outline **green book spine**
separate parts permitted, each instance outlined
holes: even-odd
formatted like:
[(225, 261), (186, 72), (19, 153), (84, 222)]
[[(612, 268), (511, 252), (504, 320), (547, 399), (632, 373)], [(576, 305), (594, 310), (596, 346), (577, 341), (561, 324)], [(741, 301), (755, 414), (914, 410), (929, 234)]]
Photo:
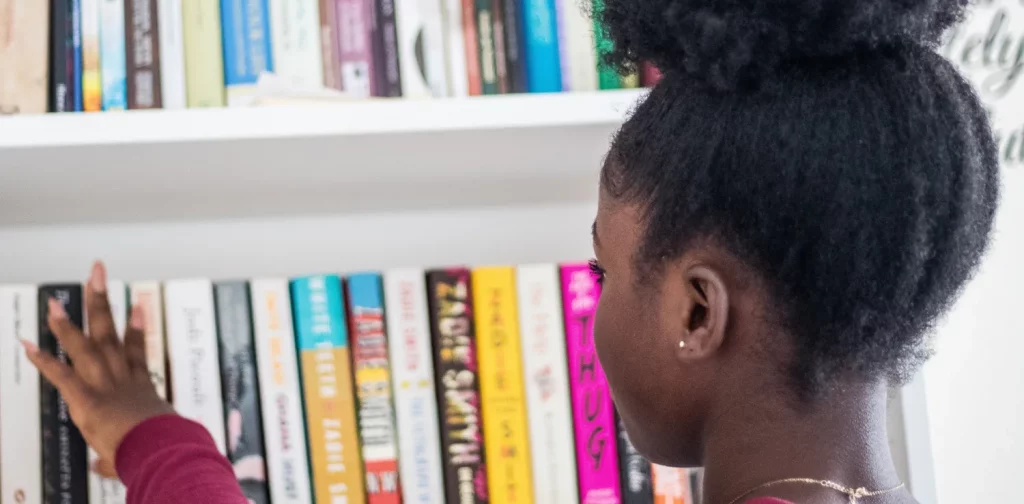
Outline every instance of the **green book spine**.
[(187, 104), (189, 108), (221, 107), (225, 106), (225, 85), (222, 50), (220, 3), (212, 0), (183, 0), (182, 7), (184, 22), (183, 26), (185, 55)]
[(601, 13), (604, 7), (603, 0), (594, 0), (594, 24), (595, 40), (597, 52), (597, 61), (599, 89), (603, 90), (620, 89), (624, 87), (622, 78), (614, 67), (608, 65), (605, 61), (605, 56), (613, 51), (613, 43), (604, 30), (599, 21)]
[(475, 9), (477, 29), (477, 42), (483, 95), (500, 94), (499, 79), (497, 66), (495, 28), (495, 13), (493, 0), (475, 0)]

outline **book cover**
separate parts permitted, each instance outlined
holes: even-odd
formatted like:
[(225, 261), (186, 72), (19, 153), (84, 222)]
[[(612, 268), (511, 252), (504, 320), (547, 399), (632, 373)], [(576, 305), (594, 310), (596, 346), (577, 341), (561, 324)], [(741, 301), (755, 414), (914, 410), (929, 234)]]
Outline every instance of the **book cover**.
[(442, 0), (397, 0), (395, 9), (397, 18), (398, 58), (402, 88), (402, 96), (410, 98), (443, 97), (449, 95), (446, 59), (447, 49), (444, 42), (444, 30)]
[(127, 77), (128, 109), (153, 109), (162, 107), (159, 38), (159, 29), (157, 17), (157, 0), (126, 0), (126, 5)]
[(323, 63), (320, 38), (322, 26), (319, 17), (319, 7), (318, 0), (271, 0), (270, 5), (274, 72), (291, 86), (306, 89), (320, 89), (324, 84)]
[(579, 488), (581, 504), (619, 504), (621, 500), (616, 429), (614, 410), (606, 377), (597, 356), (593, 338), (593, 323), (601, 288), (586, 264), (563, 265), (561, 272), (564, 317), (575, 430)]
[(144, 323), (144, 334), (147, 366), (151, 380), (158, 395), (163, 399), (168, 399), (165, 341), (164, 328), (164, 315), (162, 287), (158, 282), (136, 282), (129, 285), (129, 289), (132, 306), (138, 306), (142, 312)]
[(622, 504), (652, 504), (654, 499), (651, 476), (651, 463), (644, 458), (635, 448), (630, 439), (621, 418), (617, 416), (618, 447), (620, 458), (620, 473), (622, 477)]
[(335, 275), (318, 275), (294, 279), (291, 285), (304, 396), (315, 502), (365, 502), (365, 494), (360, 458), (348, 339), (344, 309), (344, 300), (339, 278)]
[(182, 0), (157, 0), (158, 13), (157, 17), (160, 76), (162, 105), (164, 109), (181, 109), (187, 106), (185, 53), (184, 38), (184, 24)]
[(365, 471), (367, 499), (367, 504), (401, 504), (399, 479), (398, 456), (392, 400), (390, 368), (385, 327), (383, 294), (380, 275), (373, 273), (362, 273), (349, 276), (347, 280), (350, 331), (358, 409), (359, 430)]
[(374, 7), (373, 48), (375, 63), (378, 70), (376, 74), (374, 95), (381, 97), (402, 97), (402, 89), (398, 45), (398, 36), (396, 22), (395, 0), (374, 0)]
[(0, 407), (0, 504), (42, 504), (42, 454), (41, 447), (40, 374), (26, 357), (20, 341), (38, 344), (39, 338), (37, 286), (29, 285), (2, 285), (0, 289), (0, 403), (18, 407)]
[(427, 273), (428, 298), (440, 415), (442, 449), (447, 502), (458, 502), (462, 504), (485, 504), (489, 502), (485, 447), (483, 439), (477, 351), (470, 273), (468, 269), (454, 268), (443, 270), (433, 270)]
[(251, 504), (270, 504), (270, 499), (266, 476), (266, 465), (264, 447), (264, 436), (254, 346), (250, 299), (248, 283), (243, 281), (217, 282), (214, 289), (224, 412), (227, 431), (227, 455), (244, 494)]
[(561, 310), (561, 298), (558, 267), (553, 264), (521, 265), (517, 270), (518, 305), (522, 340), (523, 368), (528, 418), (530, 430), (531, 456), (535, 502), (539, 504), (578, 503), (577, 477), (572, 414), (569, 392), (565, 334)]
[(536, 93), (562, 91), (562, 73), (556, 9), (556, 0), (523, 0), (524, 17), (527, 21), (525, 31), (526, 63), (528, 80), (528, 91)]
[[(475, 62), (475, 43), (472, 47), (473, 57), (469, 57), (471, 50), (467, 45), (467, 37), (464, 32), (465, 20), (463, 9), (464, 0), (442, 0), (442, 14), (445, 67), (448, 79), (447, 95), (451, 97), (462, 97), (469, 96), (471, 91), (470, 62)], [(471, 15), (468, 21), (472, 21)]]
[(219, 3), (213, 0), (182, 0), (186, 92), (188, 108), (223, 107), (225, 102), (221, 20)]
[(275, 504), (309, 504), (312, 500), (307, 444), (298, 361), (288, 281), (284, 279), (263, 278), (251, 280), (251, 292), (256, 355), (263, 424), (266, 428), (265, 437), (266, 459), (271, 502)]
[(82, 63), (82, 80), (83, 110), (87, 112), (97, 112), (102, 110), (102, 83), (100, 53), (100, 31), (101, 27), (100, 14), (100, 5), (102, 0), (81, 0), (81, 41)]
[(30, 0), (0, 0), (0, 68), (7, 69), (0, 73), (0, 115), (17, 114), (40, 114), (49, 110), (50, 94), (49, 80), (50, 38), (50, 1)]
[(528, 79), (527, 32), (530, 23), (537, 22), (528, 17), (527, 1), (521, 0), (496, 0), (500, 2), (503, 14), (503, 50), (499, 53), (504, 55), (506, 81), (508, 93), (523, 93), (529, 91)]
[(73, 8), (72, 0), (51, 0), (50, 33), (50, 83), (49, 112), (71, 112), (75, 110), (74, 106), (75, 88), (76, 84), (74, 70), (75, 49), (74, 45)]
[(597, 89), (598, 84), (596, 46), (596, 41), (594, 35), (594, 25), (588, 14), (576, 0), (556, 0), (556, 9), (559, 26), (558, 30), (562, 81), (562, 91), (592, 91)]
[(521, 341), (516, 303), (517, 299), (515, 271), (512, 267), (495, 266), (476, 268), (472, 271), (472, 288), (479, 360), (479, 375), (488, 482), (490, 502), (497, 504), (533, 504), (533, 494), (526, 398), (524, 388)]
[(126, 110), (128, 105), (127, 98), (125, 6), (125, 0), (100, 0), (100, 54), (103, 110)]
[(494, 0), (473, 0), (474, 6), (474, 20), (477, 54), (479, 65), (479, 76), (481, 84), (481, 93), (485, 95), (499, 94), (502, 90), (498, 70), (498, 61), (495, 31), (495, 24), (498, 20), (495, 15)]
[(319, 0), (320, 38), (324, 87), (339, 90), (343, 89), (339, 52), (339, 39), (337, 9), (336, 0)]
[(373, 14), (372, 0), (337, 0), (339, 51), (343, 88), (346, 93), (358, 98), (371, 97), (377, 70), (374, 66), (373, 44), (372, 40)]
[(651, 475), (655, 504), (694, 504), (690, 487), (690, 470), (683, 468), (666, 467), (655, 464), (651, 465)]
[(606, 56), (612, 52), (614, 48), (613, 43), (604, 29), (599, 20), (599, 13), (603, 11), (603, 0), (593, 0), (593, 5), (594, 13), (593, 24), (599, 89), (604, 90), (621, 89), (623, 86), (623, 81), (617, 70), (605, 61)]
[(397, 269), (388, 271), (384, 274), (384, 288), (386, 311), (386, 326), (389, 333), (388, 344), (390, 355), (399, 448), (399, 466), (403, 503), (408, 504), (431, 504), (445, 502), (437, 400), (429, 323), (426, 285), (423, 271), (418, 269)]
[(179, 414), (204, 426), (210, 433), (217, 448), (222, 454), (226, 454), (226, 443), (219, 354), (218, 348), (212, 282), (206, 279), (168, 281), (164, 288), (167, 347), (170, 365), (171, 389), (173, 393), (173, 406)]
[[(88, 474), (89, 504), (125, 504), (127, 496), (127, 490), (120, 481), (104, 478), (91, 471)], [(123, 339), (127, 325), (129, 310), (127, 288), (125, 282), (119, 280), (107, 279), (107, 296), (115, 331), (118, 337)], [(98, 460), (99, 455), (89, 447), (88, 452), (89, 467)], [(88, 328), (88, 319), (84, 320)]]
[(228, 106), (238, 106), (247, 105), (254, 96), (257, 82), (261, 73), (275, 71), (275, 61), (272, 46), (270, 7), (267, 0), (221, 0), (222, 31), (224, 54), (224, 70), (227, 101)]
[(72, 65), (73, 71), (74, 93), (73, 102), (75, 111), (83, 111), (82, 74), (83, 69), (82, 36), (82, 0), (72, 0), (72, 29), (73, 61)]
[[(80, 432), (71, 419), (67, 404), (56, 388), (45, 379), (41, 383), (40, 403), (42, 455), (42, 495), (44, 504), (86, 504), (88, 500), (87, 446)], [(38, 309), (39, 349), (54, 355), (61, 361), (69, 365), (73, 365), (48, 324), (49, 309), (48, 304), (50, 298), (55, 299), (62, 305), (70, 322), (79, 328), (83, 328), (83, 293), (81, 284), (53, 284), (42, 286), (38, 292), (37, 305)]]
[[(461, 6), (462, 20), (462, 28), (461, 33), (464, 38), (465, 59), (467, 68), (468, 94), (472, 96), (478, 96), (484, 94), (479, 41), (476, 1), (484, 2), (488, 0), (462, 0)], [(490, 33), (490, 20), (488, 20), (486, 31)]]

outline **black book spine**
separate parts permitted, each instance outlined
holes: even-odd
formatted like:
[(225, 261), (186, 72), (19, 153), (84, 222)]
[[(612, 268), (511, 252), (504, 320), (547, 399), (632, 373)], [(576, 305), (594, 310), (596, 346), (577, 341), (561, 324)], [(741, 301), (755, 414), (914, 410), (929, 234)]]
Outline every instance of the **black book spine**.
[[(41, 384), (41, 403), (43, 498), (44, 504), (88, 504), (88, 481), (86, 444), (78, 429), (71, 420), (67, 404), (56, 388), (44, 379)], [(50, 352), (63, 362), (73, 365), (47, 323), (49, 313), (48, 302), (52, 297), (61, 303), (71, 322), (79, 328), (83, 326), (83, 295), (81, 285), (73, 284), (43, 285), (39, 292), (39, 346), (42, 352)]]
[(50, 31), (51, 40), (50, 49), (50, 82), (49, 111), (54, 112), (71, 112), (75, 110), (74, 100), (76, 84), (75, 80), (74, 61), (75, 50), (74, 43), (74, 17), (72, 0), (51, 0), (50, 18), (51, 22)]
[(470, 280), (470, 272), (466, 269), (431, 270), (427, 275), (428, 297), (438, 394), (444, 474), (447, 502), (465, 504), (487, 504), (488, 496), (481, 416), (476, 343)]
[(375, 0), (374, 12), (373, 49), (376, 67), (375, 78), (375, 95), (383, 97), (402, 97), (402, 91), (397, 40), (397, 31), (395, 7), (394, 0)]
[(504, 46), (506, 70), (506, 76), (508, 84), (507, 93), (524, 93), (528, 91), (525, 38), (525, 22), (523, 10), (519, 0), (500, 0), (502, 4), (504, 20), (504, 32), (505, 42)]
[[(252, 326), (250, 293), (247, 282), (222, 282), (215, 285), (215, 301), (221, 365), (223, 399), (229, 451), (228, 458), (233, 465), (241, 487), (249, 502), (256, 504), (269, 504), (270, 500), (266, 475), (265, 450)], [(260, 469), (251, 470), (254, 466)]]
[(651, 464), (636, 449), (630, 440), (622, 420), (617, 415), (618, 435), (618, 449), (620, 456), (620, 472), (622, 476), (622, 504), (653, 504), (654, 500), (651, 473)]

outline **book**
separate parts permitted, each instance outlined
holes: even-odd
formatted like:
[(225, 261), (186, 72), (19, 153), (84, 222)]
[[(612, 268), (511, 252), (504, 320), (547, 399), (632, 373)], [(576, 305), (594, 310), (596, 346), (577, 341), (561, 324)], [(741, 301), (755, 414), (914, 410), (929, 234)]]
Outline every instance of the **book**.
[(339, 52), (339, 38), (337, 10), (336, 0), (319, 0), (319, 7), (321, 55), (323, 68), (324, 86), (331, 89), (339, 90), (343, 89)]
[(50, 31), (50, 83), (49, 112), (71, 112), (75, 110), (74, 98), (76, 84), (74, 70), (75, 49), (74, 45), (73, 8), (72, 0), (51, 0)]
[(561, 309), (561, 298), (558, 267), (552, 264), (521, 265), (517, 270), (518, 307), (522, 338), (523, 368), (530, 435), (532, 468), (535, 503), (542, 504), (579, 502), (577, 485), (565, 482), (575, 482), (577, 477), (572, 414), (569, 390), (565, 335)]
[(640, 73), (632, 72), (626, 75), (620, 75), (620, 87), (623, 89), (634, 89), (640, 87)]
[[(70, 417), (68, 406), (60, 392), (44, 378), (41, 382), (40, 402), (42, 457), (42, 501), (46, 504), (84, 504), (88, 502), (87, 446), (79, 430)], [(81, 284), (50, 284), (39, 287), (37, 305), (38, 309), (39, 347), (42, 352), (48, 352), (64, 363), (73, 366), (65, 350), (49, 327), (49, 299), (55, 299), (61, 304), (70, 322), (81, 330), (83, 326), (83, 293)]]
[(318, 0), (270, 0), (270, 27), (272, 31), (273, 65), (275, 74), (294, 87), (316, 89), (323, 86), (324, 72), (320, 38), (322, 26), (319, 17), (319, 7)]
[(442, 0), (396, 0), (397, 29), (400, 73), (402, 88), (402, 96), (409, 98), (442, 97), (449, 95), (449, 85), (446, 67), (446, 59), (447, 50), (444, 39), (444, 29)]
[[(91, 470), (88, 475), (89, 504), (125, 504), (127, 496), (127, 490), (119, 480), (104, 478)], [(107, 296), (116, 335), (123, 341), (129, 313), (127, 290), (126, 284), (121, 280), (107, 279)], [(98, 460), (99, 455), (89, 447), (88, 452), (88, 460), (90, 468)], [(88, 319), (84, 320), (88, 328)]]
[(298, 362), (288, 281), (284, 279), (262, 278), (250, 281), (256, 356), (263, 424), (267, 427), (265, 434), (266, 459), (271, 500), (274, 504), (306, 504), (312, 501), (307, 444)]
[(594, 35), (594, 25), (586, 12), (576, 0), (556, 0), (556, 11), (558, 18), (559, 45), (563, 91), (575, 91), (580, 92), (593, 91), (598, 88), (596, 41)]
[(182, 0), (184, 53), (185, 57), (185, 76), (187, 104), (189, 108), (221, 107), (225, 105), (224, 76), (220, 6), (215, 0)]
[(223, 454), (227, 453), (220, 367), (212, 282), (205, 278), (167, 281), (164, 289), (167, 348), (170, 365), (171, 389), (173, 393), (173, 405), (178, 414), (202, 425), (209, 431), (218, 450)]
[(378, 70), (375, 75), (374, 90), (374, 96), (385, 97), (402, 97), (402, 90), (396, 21), (395, 0), (374, 0), (373, 47), (375, 66)]
[(606, 58), (614, 49), (613, 43), (609, 36), (600, 22), (600, 14), (603, 10), (603, 0), (593, 0), (594, 16), (593, 23), (598, 79), (598, 89), (605, 90), (621, 89), (623, 86), (623, 82), (617, 70), (606, 62)]
[(384, 273), (385, 312), (394, 396), (399, 448), (399, 466), (403, 503), (408, 504), (431, 504), (445, 502), (437, 399), (431, 346), (426, 285), (423, 271), (418, 269), (394, 269)]
[(20, 341), (38, 344), (39, 338), (37, 286), (28, 285), (2, 285), (0, 289), (0, 402), (5, 406), (0, 409), (0, 469), (0, 504), (41, 504), (42, 466), (40, 410), (40, 374), (26, 357)]
[(503, 56), (506, 88), (505, 93), (523, 93), (529, 91), (528, 78), (528, 70), (527, 40), (530, 24), (535, 23), (536, 19), (530, 19), (527, 7), (528, 0), (497, 0), (501, 6), (502, 18), (503, 46), (499, 54)]
[(267, 0), (221, 0), (221, 15), (224, 56), (224, 70), (227, 101), (228, 106), (248, 105), (255, 93), (257, 81), (263, 72), (274, 71), (276, 61), (273, 53), (270, 21), (271, 17), (270, 7)]
[(428, 299), (440, 415), (442, 450), (444, 461), (444, 474), (447, 502), (457, 502), (463, 504), (486, 504), (488, 500), (488, 486), (480, 407), (480, 396), (474, 315), (469, 270), (461, 267), (442, 270), (433, 270), (427, 273)]
[(217, 282), (214, 289), (224, 412), (227, 431), (227, 456), (233, 467), (241, 488), (249, 502), (255, 504), (270, 504), (270, 498), (266, 475), (263, 426), (254, 347), (250, 297), (248, 283), (243, 281)]
[[(495, 64), (495, 71), (497, 86), (497, 94), (505, 94), (509, 92), (508, 57), (506, 46), (506, 31), (505, 26), (506, 4), (506, 0), (492, 0), (492, 8), (491, 12), (493, 17), (492, 27), (493, 48)], [(518, 14), (518, 6), (513, 6), (514, 14)], [(517, 2), (520, 0), (509, 0)]]
[(124, 110), (128, 108), (127, 96), (126, 53), (125, 0), (101, 0), (100, 7), (100, 53), (103, 111)]
[(655, 504), (694, 504), (690, 487), (690, 474), (689, 469), (669, 467), (653, 464), (651, 468), (651, 477)]
[(622, 504), (652, 504), (654, 499), (651, 476), (651, 463), (644, 458), (636, 449), (631, 441), (621, 418), (617, 416), (618, 447), (620, 458), (620, 472), (622, 479)]
[(101, 71), (100, 46), (101, 26), (100, 7), (102, 0), (81, 0), (81, 42), (82, 64), (82, 79), (81, 83), (83, 99), (83, 110), (87, 112), (98, 112), (103, 110), (102, 91), (103, 85)]
[(144, 324), (144, 336), (147, 366), (151, 380), (158, 395), (163, 399), (168, 399), (165, 341), (164, 334), (164, 319), (162, 287), (158, 282), (136, 282), (129, 285), (129, 292), (132, 306), (138, 306), (142, 313)]
[(556, 6), (556, 0), (523, 0), (524, 17), (528, 21), (525, 26), (525, 59), (528, 79), (527, 90), (534, 93), (563, 91), (562, 72)]
[(372, 32), (373, 18), (373, 6), (370, 0), (337, 0), (339, 52), (343, 89), (348, 95), (358, 98), (371, 97), (377, 70), (374, 65)]
[(72, 79), (75, 84), (73, 87), (74, 92), (73, 101), (74, 111), (83, 111), (82, 76), (83, 67), (82, 62), (82, 0), (72, 0), (72, 33), (73, 55), (72, 70), (73, 74)]
[(365, 472), (367, 499), (367, 504), (401, 504), (401, 497), (399, 483), (398, 454), (392, 401), (390, 368), (385, 327), (384, 303), (380, 275), (373, 273), (360, 273), (349, 276), (346, 283), (349, 305), (349, 319), (358, 410), (359, 431)]
[(335, 275), (314, 275), (293, 280), (291, 286), (306, 412), (306, 424), (309, 441), (315, 502), (365, 502), (365, 494), (360, 460), (348, 338), (344, 309), (344, 299), (339, 278)]
[[(461, 0), (462, 27), (459, 33), (464, 39), (463, 47), (465, 52), (465, 60), (467, 71), (468, 95), (477, 96), (484, 94), (481, 62), (476, 5), (477, 1), (485, 2), (487, 0)], [(490, 30), (488, 21), (488, 31)]]
[[(442, 16), (445, 66), (448, 79), (447, 95), (451, 97), (465, 97), (471, 94), (471, 79), (470, 74), (471, 62), (475, 62), (475, 44), (472, 45), (472, 50), (467, 44), (467, 37), (464, 33), (465, 19), (463, 8), (464, 0), (442, 0)], [(472, 51), (473, 58), (468, 57)], [(472, 22), (472, 14), (468, 19)]]
[(496, 20), (493, 0), (473, 0), (475, 30), (471, 32), (477, 37), (475, 41), (479, 66), (479, 76), (481, 87), (481, 94), (488, 95), (499, 94), (502, 90), (502, 84), (499, 79), (498, 66), (495, 27)]
[(641, 85), (645, 87), (655, 87), (662, 77), (662, 74), (658, 68), (649, 62), (646, 62), (641, 65), (640, 71)]
[(160, 82), (162, 103), (163, 109), (179, 109), (187, 107), (186, 74), (184, 36), (183, 0), (157, 0), (158, 11), (157, 20), (159, 47)]
[(161, 76), (159, 40), (159, 28), (157, 18), (158, 7), (157, 0), (126, 0), (126, 14), (127, 88), (129, 109), (154, 109), (162, 107)]
[(45, 27), (50, 26), (51, 0), (0, 0), (0, 69), (0, 115), (15, 114), (40, 114), (49, 110), (50, 94), (49, 82), (50, 34)]
[(567, 350), (575, 429), (580, 504), (604, 504), (621, 502), (616, 429), (614, 410), (606, 377), (597, 356), (593, 338), (593, 323), (601, 287), (586, 264), (562, 265), (561, 274), (563, 298), (563, 311), (566, 330)]
[(472, 270), (472, 289), (475, 314), (484, 441), (490, 502), (497, 504), (533, 504), (533, 494), (526, 398), (524, 388), (521, 342), (516, 304), (517, 298), (515, 271), (512, 267), (495, 266), (476, 268)]

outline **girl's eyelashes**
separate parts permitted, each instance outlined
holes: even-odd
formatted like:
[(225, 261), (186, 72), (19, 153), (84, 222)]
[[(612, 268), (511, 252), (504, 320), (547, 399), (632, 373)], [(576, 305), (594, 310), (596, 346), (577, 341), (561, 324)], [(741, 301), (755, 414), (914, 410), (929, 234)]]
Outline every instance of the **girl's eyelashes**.
[(605, 269), (600, 265), (596, 259), (592, 259), (588, 262), (590, 270), (597, 280), (598, 284), (603, 284), (605, 279), (606, 273)]

